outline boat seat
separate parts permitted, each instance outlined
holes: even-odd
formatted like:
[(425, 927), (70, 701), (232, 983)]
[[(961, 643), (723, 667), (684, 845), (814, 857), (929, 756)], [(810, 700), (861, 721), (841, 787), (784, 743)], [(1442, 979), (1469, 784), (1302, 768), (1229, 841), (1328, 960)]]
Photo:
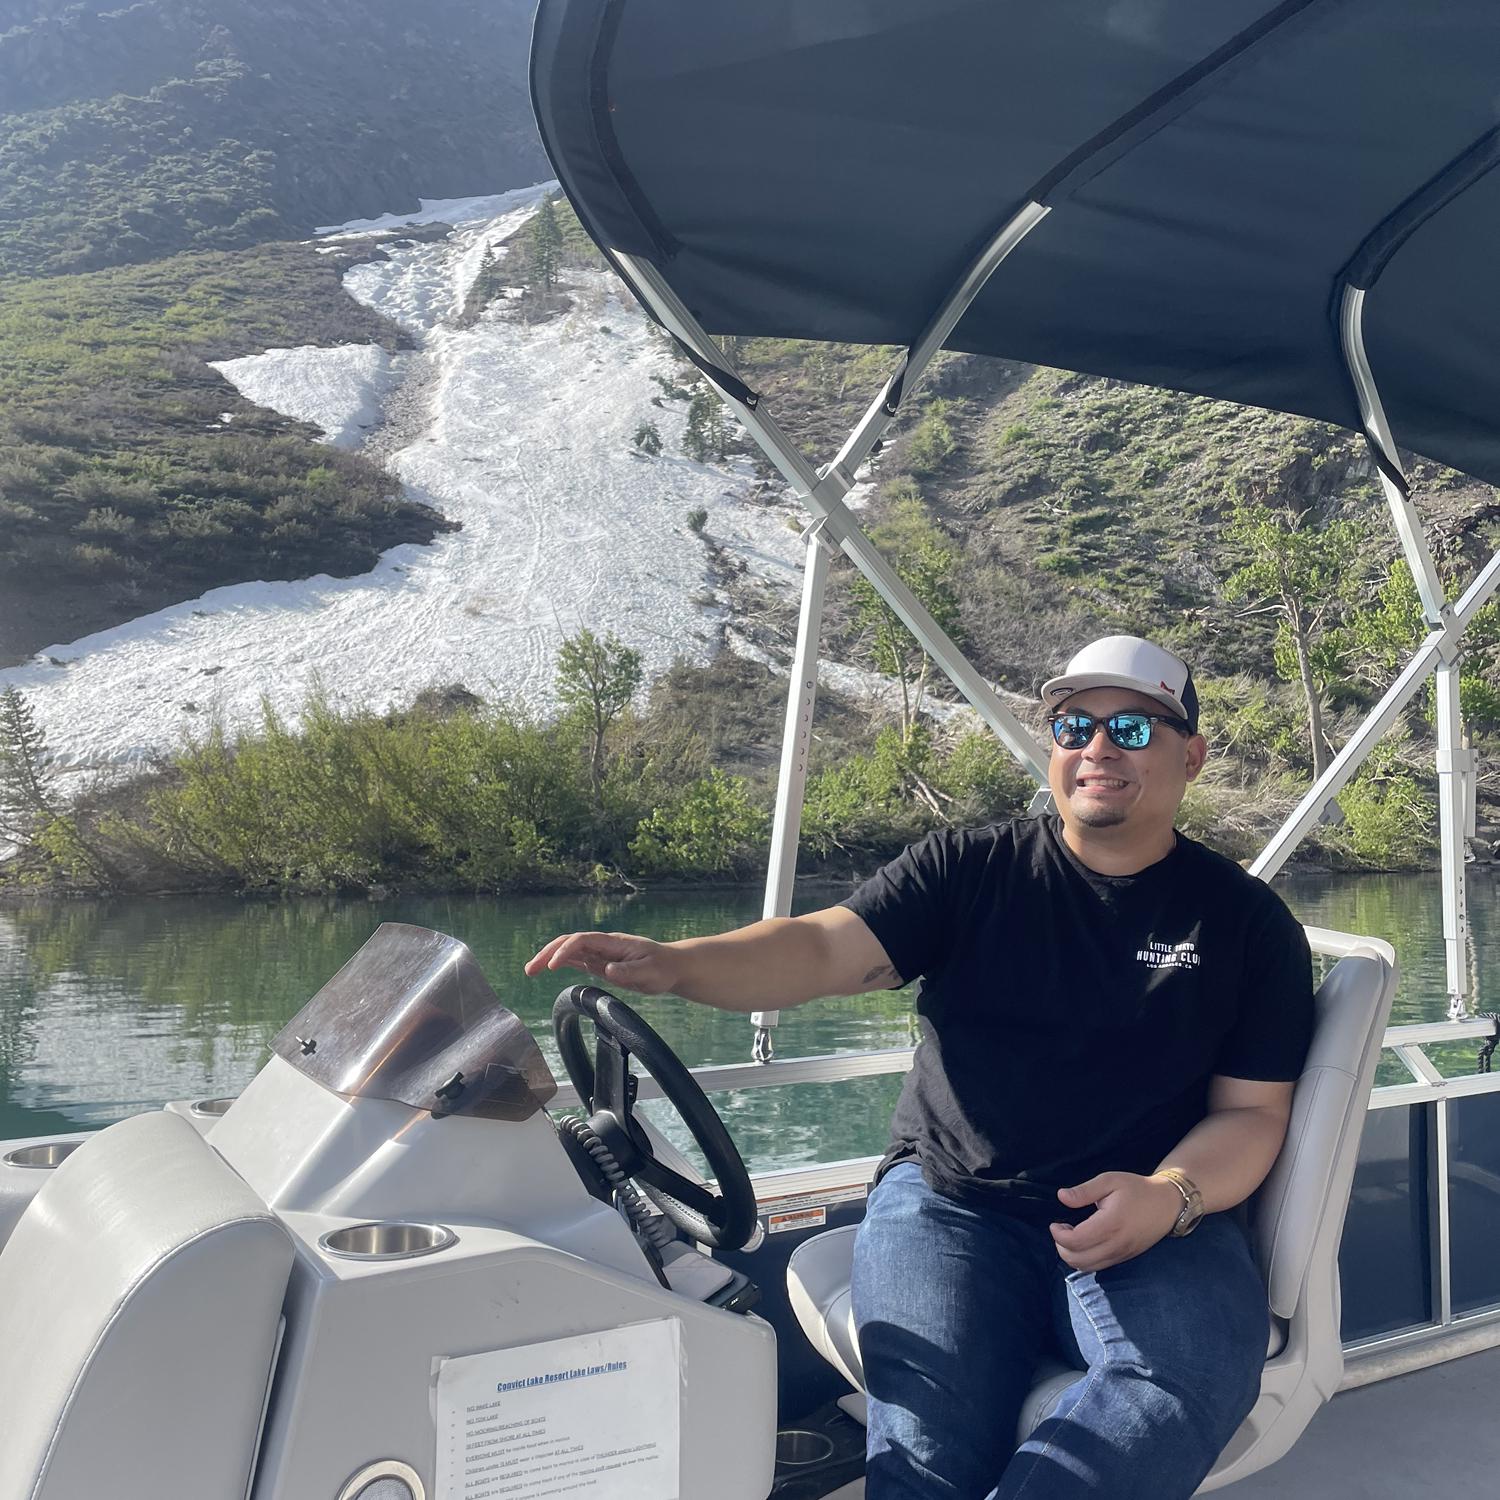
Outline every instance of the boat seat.
[(281, 1310), (293, 1259), (290, 1237), (274, 1215), (181, 1116), (162, 1112), (133, 1117), (94, 1136), (56, 1169), (28, 1207), (0, 1254), (0, 1500), (151, 1500), (190, 1495), (196, 1500), (245, 1500), (279, 1334)]
[[(1342, 1375), (1337, 1258), (1362, 1127), (1396, 979), (1394, 960), (1385, 944), (1374, 944), (1336, 963), (1317, 992), (1315, 1028), (1307, 1062), (1296, 1086), (1287, 1139), (1273, 1169), (1250, 1205), (1251, 1240), (1267, 1290), (1273, 1325), (1259, 1399), (1200, 1490), (1200, 1494), (1247, 1476), (1285, 1454), (1321, 1404), (1336, 1391)], [(790, 1299), (802, 1329), (817, 1350), (861, 1392), (863, 1375), (850, 1302), (850, 1271), (856, 1226), (815, 1235), (793, 1252), (788, 1269)], [(1081, 1372), (1050, 1361), (1040, 1371), (1020, 1416), (1018, 1444), (1046, 1417)]]

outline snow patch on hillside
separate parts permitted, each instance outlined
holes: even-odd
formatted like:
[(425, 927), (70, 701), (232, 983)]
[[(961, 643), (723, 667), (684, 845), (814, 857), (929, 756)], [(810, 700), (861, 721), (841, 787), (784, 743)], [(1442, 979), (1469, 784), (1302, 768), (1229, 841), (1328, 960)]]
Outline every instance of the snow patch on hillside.
[(394, 233), (405, 229), (436, 223), (458, 226), (475, 222), (492, 220), (519, 207), (534, 206), (544, 196), (558, 187), (555, 180), (495, 195), (448, 199), (419, 199), (419, 211), (409, 214), (388, 213), (374, 218), (353, 220), (337, 225), (319, 227), (313, 232), (323, 238), (362, 238), (374, 233)]
[(401, 325), (421, 341), (459, 317), (487, 252), (503, 261), (510, 253), (500, 242), (515, 234), (535, 212), (534, 205), (523, 205), (490, 218), (458, 225), (448, 240), (436, 247), (430, 242), (391, 246), (381, 259), (356, 265), (346, 274), (344, 284), (351, 296)]
[[(641, 652), (648, 679), (680, 657), (706, 662), (717, 645), (726, 610), (710, 578), (706, 548), (685, 524), (689, 511), (704, 509), (708, 536), (780, 590), (796, 590), (801, 556), (794, 506), (758, 504), (750, 461), (705, 466), (681, 455), (687, 403), (652, 404), (677, 362), (636, 307), (621, 302), (605, 274), (573, 275), (575, 308), (554, 321), (531, 326), (488, 311), (470, 328), (453, 324), (486, 250), (521, 223), (541, 190), (423, 207), (444, 223), (471, 213), (448, 239), (393, 246), (386, 258), (352, 269), (346, 283), (355, 297), (408, 327), (418, 347), (384, 371), (353, 350), (281, 350), (227, 365), (226, 372), (249, 396), (343, 433), (379, 391), (406, 408), (400, 432), (416, 437), (385, 460), (410, 494), (461, 524), (429, 545), (396, 547), (366, 576), (234, 585), (40, 654), (30, 664), (0, 673), (29, 696), (62, 764), (106, 769), (149, 757), (220, 717), (232, 731), (257, 722), (263, 702), (292, 717), (317, 683), (342, 702), (382, 712), (431, 685), (461, 683), (488, 698), (550, 708), (554, 662), (561, 639), (581, 626), (615, 634)], [(634, 450), (633, 432), (646, 419), (658, 425), (665, 452), (653, 460)]]
[(348, 345), (331, 348), (311, 346), (270, 349), (261, 354), (212, 363), (249, 401), (322, 428), (327, 442), (341, 448), (356, 448), (380, 421), (383, 402), (400, 381), (403, 371), (403, 357), (375, 345)]

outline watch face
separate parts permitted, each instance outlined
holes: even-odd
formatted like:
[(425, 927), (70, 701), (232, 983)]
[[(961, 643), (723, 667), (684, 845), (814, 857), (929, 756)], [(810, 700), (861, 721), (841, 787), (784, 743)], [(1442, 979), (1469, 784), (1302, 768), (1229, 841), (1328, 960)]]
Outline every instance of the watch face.
[(1185, 1189), (1181, 1183), (1177, 1183), (1180, 1192), (1184, 1193), (1185, 1202), (1171, 1231), (1172, 1236), (1179, 1237), (1185, 1236), (1193, 1230), (1204, 1216), (1204, 1206), (1201, 1192), (1190, 1182)]

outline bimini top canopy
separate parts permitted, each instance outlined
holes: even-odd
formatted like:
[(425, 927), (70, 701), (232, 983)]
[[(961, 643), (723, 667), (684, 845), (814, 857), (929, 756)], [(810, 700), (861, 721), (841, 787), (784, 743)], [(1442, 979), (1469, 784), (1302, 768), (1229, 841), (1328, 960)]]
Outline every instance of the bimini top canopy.
[(544, 141), (565, 189), (600, 246), (648, 260), (709, 331), (911, 345), (985, 243), (1030, 200), (1051, 210), (1000, 267), (949, 337), (948, 346), (1210, 395), (1360, 427), (1360, 411), (1340, 353), (1338, 314), (1346, 286), (1365, 289), (1363, 340), (1397, 442), (1437, 460), (1500, 483), (1500, 172), (1500, 2), (1489, 0), (1011, 0), (768, 0), (733, 6), (698, 0), (540, 0), (533, 45), (533, 94)]

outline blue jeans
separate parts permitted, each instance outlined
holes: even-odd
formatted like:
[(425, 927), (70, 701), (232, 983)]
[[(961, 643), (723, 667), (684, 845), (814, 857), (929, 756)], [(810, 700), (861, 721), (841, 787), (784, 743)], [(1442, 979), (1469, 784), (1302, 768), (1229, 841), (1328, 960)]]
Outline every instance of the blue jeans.
[[(991, 1208), (967, 1206), (937, 1193), (924, 1182), (918, 1163), (892, 1167), (873, 1192), (854, 1252), (852, 1296), (869, 1400), (866, 1500), (1073, 1500), (1175, 1500), (1192, 1495), (1255, 1401), (1266, 1354), (1269, 1316), (1265, 1293), (1242, 1229), (1228, 1215), (1209, 1216), (1190, 1237), (1165, 1239), (1140, 1256), (1095, 1274), (1069, 1271), (1046, 1231)], [(1056, 1408), (1017, 1451), (1018, 1414), (1042, 1357), (1050, 1356), (1083, 1371)]]

